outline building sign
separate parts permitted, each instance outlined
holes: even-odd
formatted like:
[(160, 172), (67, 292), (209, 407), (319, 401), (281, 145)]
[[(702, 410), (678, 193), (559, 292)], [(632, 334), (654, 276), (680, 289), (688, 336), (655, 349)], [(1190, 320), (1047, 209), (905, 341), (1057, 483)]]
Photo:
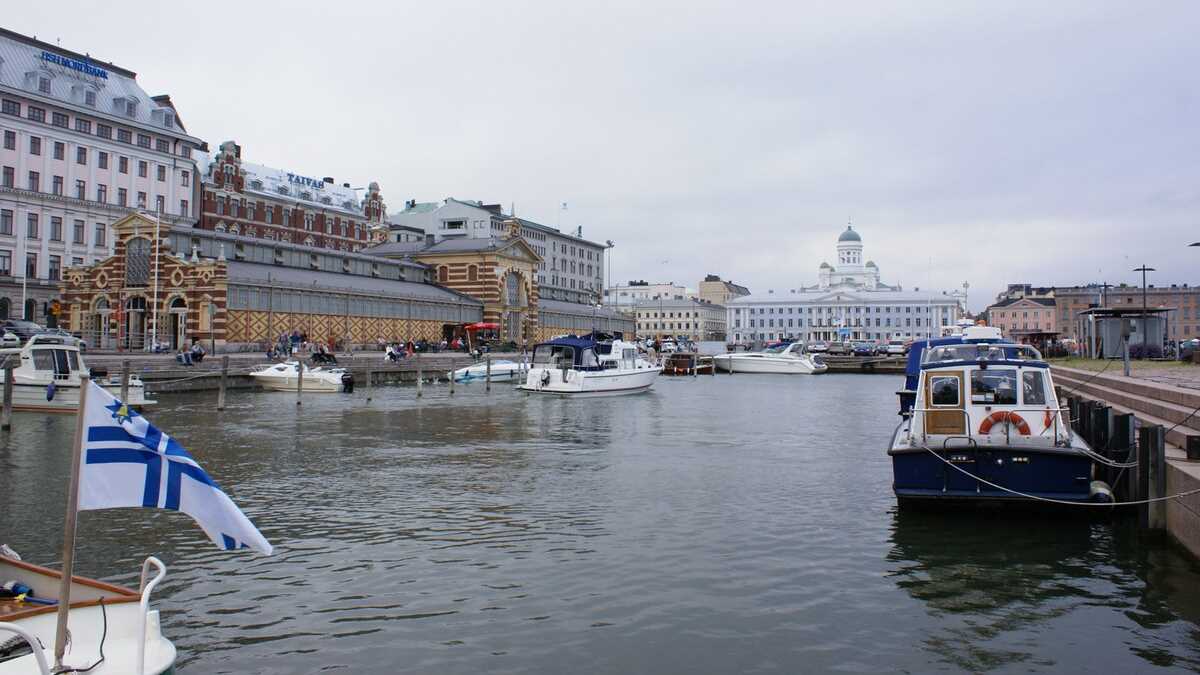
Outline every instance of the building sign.
[(287, 173), (287, 177), (289, 182), (322, 190), (325, 184), (323, 180)]
[(108, 79), (108, 72), (100, 68), (98, 68), (86, 62), (73, 59), (45, 51), (42, 51), (42, 59), (47, 62), (56, 64), (66, 68), (78, 71), (84, 74), (104, 79)]

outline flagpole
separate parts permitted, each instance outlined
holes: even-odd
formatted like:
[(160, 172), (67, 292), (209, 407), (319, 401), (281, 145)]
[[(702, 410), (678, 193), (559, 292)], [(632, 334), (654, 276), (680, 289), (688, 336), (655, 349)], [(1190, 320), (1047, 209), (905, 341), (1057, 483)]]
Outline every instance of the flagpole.
[(55, 670), (62, 668), (62, 660), (65, 653), (67, 634), (67, 624), (73, 569), (76, 527), (78, 510), (78, 500), (83, 444), (83, 436), (86, 425), (85, 417), (87, 396), (90, 385), (90, 374), (80, 373), (79, 404), (77, 416), (74, 443), (71, 449), (72, 460), (64, 527), (63, 558), (63, 566), (58, 599), (57, 623), (55, 643)]

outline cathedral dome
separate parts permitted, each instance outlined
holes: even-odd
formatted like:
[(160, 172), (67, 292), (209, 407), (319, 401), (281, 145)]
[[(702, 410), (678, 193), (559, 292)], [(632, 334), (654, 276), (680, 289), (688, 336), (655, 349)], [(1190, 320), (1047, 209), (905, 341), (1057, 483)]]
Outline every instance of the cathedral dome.
[(832, 269), (832, 266), (830, 265), (826, 262), (822, 262), (820, 266), (820, 269)]
[(870, 267), (873, 268), (877, 267), (876, 263), (873, 262), (873, 261), (869, 261), (866, 263), (866, 267)]
[(840, 235), (838, 239), (838, 243), (847, 242), (861, 242), (861, 236), (851, 228), (853, 227), (848, 225), (847, 230)]

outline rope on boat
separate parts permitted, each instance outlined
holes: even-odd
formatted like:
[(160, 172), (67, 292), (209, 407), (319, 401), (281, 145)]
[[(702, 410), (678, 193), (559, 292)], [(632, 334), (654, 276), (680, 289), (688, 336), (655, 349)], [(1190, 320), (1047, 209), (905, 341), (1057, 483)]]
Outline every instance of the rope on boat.
[(1103, 507), (1131, 506), (1142, 505), (1177, 499), (1200, 493), (1200, 488), (1162, 497), (1157, 497), (1140, 500), (1121, 502), (1079, 502), (1042, 497), (1022, 492), (994, 483), (975, 475), (951, 462), (926, 445), (920, 446), (944, 463), (962, 473), (984, 484), (1007, 493), (1037, 501), (1072, 506)]

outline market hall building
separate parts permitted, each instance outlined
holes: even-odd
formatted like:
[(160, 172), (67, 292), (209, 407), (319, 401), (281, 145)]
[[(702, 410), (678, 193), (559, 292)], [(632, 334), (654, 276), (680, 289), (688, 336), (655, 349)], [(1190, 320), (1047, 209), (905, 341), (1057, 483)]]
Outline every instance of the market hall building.
[(274, 342), (281, 333), (297, 330), (324, 344), (374, 346), (378, 340), (440, 340), (456, 327), (483, 319), (483, 301), (433, 283), (428, 266), (408, 260), (392, 260), (364, 254), (187, 227), (178, 228), (144, 213), (132, 214), (114, 224), (115, 254), (93, 265), (68, 268), (60, 288), (67, 328), (98, 348), (146, 349), (156, 326), (159, 343), (173, 350), (193, 339), (231, 350), (257, 350)]

